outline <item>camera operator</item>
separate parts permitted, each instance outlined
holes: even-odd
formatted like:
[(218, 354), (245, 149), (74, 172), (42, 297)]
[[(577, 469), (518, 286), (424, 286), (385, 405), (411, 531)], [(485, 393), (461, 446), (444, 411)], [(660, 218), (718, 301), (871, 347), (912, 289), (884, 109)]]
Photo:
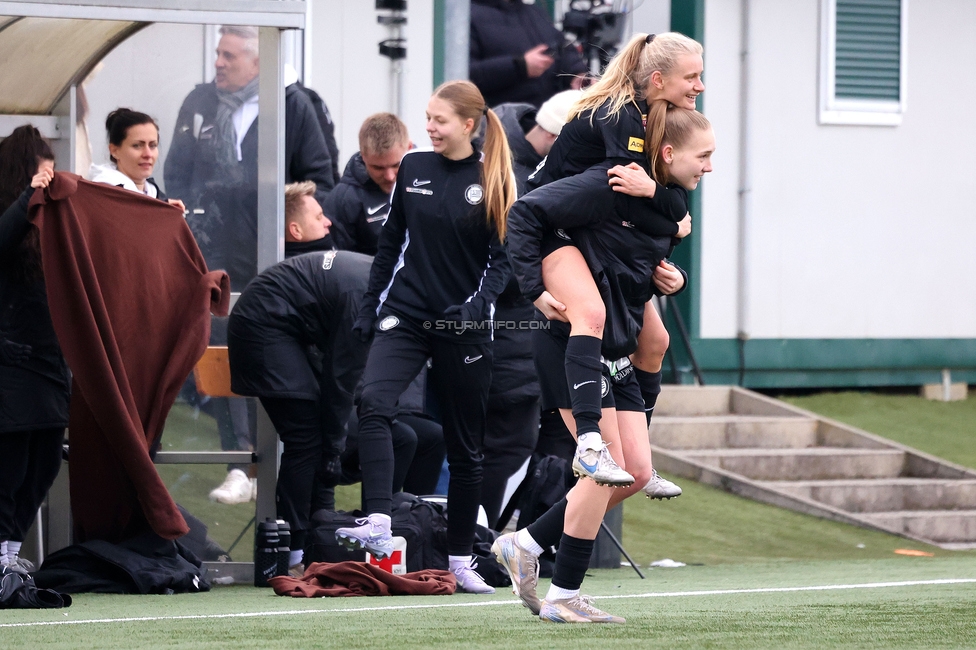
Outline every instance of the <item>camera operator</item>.
[(587, 66), (575, 48), (563, 46), (565, 41), (564, 35), (556, 29), (540, 4), (527, 5), (520, 0), (471, 0), (470, 58), (469, 77), (484, 95), (487, 105), (492, 106), (509, 102), (525, 102), (537, 107), (556, 93), (567, 88), (580, 89)]

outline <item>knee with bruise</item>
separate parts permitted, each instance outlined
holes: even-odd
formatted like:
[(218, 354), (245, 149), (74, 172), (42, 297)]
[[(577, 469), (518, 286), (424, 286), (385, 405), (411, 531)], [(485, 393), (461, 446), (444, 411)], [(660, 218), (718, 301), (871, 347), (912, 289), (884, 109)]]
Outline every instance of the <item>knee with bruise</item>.
[(588, 333), (592, 332), (594, 336), (602, 336), (603, 331), (606, 320), (606, 309), (602, 300), (589, 301), (570, 310), (571, 312), (570, 318), (574, 330), (579, 329)]

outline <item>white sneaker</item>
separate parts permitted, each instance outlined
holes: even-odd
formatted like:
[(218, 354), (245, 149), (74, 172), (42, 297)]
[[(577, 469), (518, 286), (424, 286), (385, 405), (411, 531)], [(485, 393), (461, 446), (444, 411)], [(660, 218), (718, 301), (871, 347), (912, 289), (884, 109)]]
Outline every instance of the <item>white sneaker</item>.
[(252, 483), (248, 476), (241, 470), (237, 469), (233, 469), (228, 474), (224, 481), (221, 485), (210, 492), (209, 496), (210, 500), (230, 505), (246, 503), (252, 499)]
[(376, 515), (371, 515), (365, 518), (355, 519), (356, 527), (348, 527), (338, 528), (335, 532), (335, 536), (338, 543), (350, 550), (365, 550), (378, 559), (383, 559), (391, 556), (395, 549), (391, 531), (391, 524), (386, 519)]
[(572, 463), (573, 472), (578, 477), (586, 477), (601, 485), (616, 487), (626, 487), (632, 485), (635, 480), (633, 476), (621, 468), (613, 459), (607, 448), (607, 443), (603, 443), (599, 450), (585, 449), (578, 447)]
[(647, 497), (653, 499), (669, 499), (682, 495), (682, 489), (674, 483), (660, 476), (656, 470), (652, 470), (652, 475), (649, 481), (642, 489)]
[(453, 570), (459, 590), (467, 593), (488, 594), (495, 594), (495, 589), (485, 583), (483, 579), (474, 569), (477, 563), (473, 560), (468, 564), (457, 568)]

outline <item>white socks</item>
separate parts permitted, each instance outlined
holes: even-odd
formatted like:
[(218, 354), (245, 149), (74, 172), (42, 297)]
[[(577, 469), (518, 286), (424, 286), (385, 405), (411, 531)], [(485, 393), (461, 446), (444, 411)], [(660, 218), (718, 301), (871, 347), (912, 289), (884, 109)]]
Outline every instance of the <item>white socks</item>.
[(449, 567), (450, 571), (455, 572), (456, 570), (470, 566), (472, 559), (472, 555), (462, 556), (458, 556), (448, 555), (449, 563)]
[(603, 440), (600, 432), (594, 432), (582, 433), (578, 438), (578, 448), (583, 449), (587, 449), (596, 451), (600, 450), (603, 444)]
[(516, 532), (515, 542), (522, 549), (537, 557), (541, 555), (544, 549), (537, 543), (526, 528), (524, 528)]
[(291, 567), (301, 563), (303, 559), (303, 550), (291, 550), (289, 557), (289, 567)]
[(19, 553), (22, 546), (22, 542), (18, 541), (7, 541), (7, 547), (6, 556), (8, 563), (18, 559)]
[(545, 600), (551, 602), (555, 600), (564, 600), (576, 597), (580, 593), (579, 589), (572, 590), (560, 588), (554, 585), (551, 585), (546, 595)]

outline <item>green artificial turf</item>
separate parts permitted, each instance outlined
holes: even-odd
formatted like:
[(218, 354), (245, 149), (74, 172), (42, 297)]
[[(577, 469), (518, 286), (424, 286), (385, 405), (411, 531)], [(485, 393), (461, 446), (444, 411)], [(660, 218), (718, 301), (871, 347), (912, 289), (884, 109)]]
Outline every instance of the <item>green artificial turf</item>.
[(930, 401), (916, 395), (893, 392), (844, 391), (840, 392), (826, 392), (803, 396), (780, 396), (785, 402), (852, 425), (961, 465), (976, 468), (976, 397), (972, 396), (965, 400), (953, 402)]
[(849, 560), (892, 557), (896, 549), (915, 549), (933, 553), (937, 556), (955, 556), (961, 553), (976, 559), (976, 551), (949, 551), (892, 535), (826, 520), (759, 503), (684, 479), (669, 476), (685, 490), (681, 497), (666, 501), (655, 501), (634, 497), (624, 503), (624, 546), (637, 564), (643, 567), (653, 561), (668, 558), (687, 563), (715, 564), (802, 560)]
[[(633, 497), (624, 506), (624, 546), (640, 567), (666, 557), (694, 565), (797, 560), (849, 560), (892, 557), (895, 548), (921, 549), (942, 556), (962, 553), (976, 558), (976, 551), (959, 552), (947, 551), (883, 533), (829, 521), (754, 502), (692, 481), (669, 476), (684, 488), (683, 496), (665, 502)], [(950, 403), (931, 402), (911, 395), (851, 392), (833, 392), (800, 397), (788, 396), (786, 401), (963, 464), (976, 466), (976, 399)], [(176, 500), (210, 526), (210, 535), (226, 549), (254, 514), (254, 503), (230, 506), (209, 502), (208, 492), (222, 481), (226, 473), (223, 465), (165, 466), (158, 467)], [(170, 415), (163, 447), (169, 449), (212, 449), (218, 446), (214, 421), (203, 414), (194, 420), (191, 408), (177, 404)], [(359, 507), (360, 485), (341, 486), (336, 490), (337, 509), (351, 510)], [(254, 531), (249, 530), (232, 555), (237, 560), (248, 560)]]
[[(269, 591), (245, 587), (219, 588), (205, 594), (162, 596), (79, 595), (71, 609), (0, 612), (0, 645), (5, 648), (137, 648), (150, 647), (209, 648), (413, 648), (675, 648), (971, 648), (976, 634), (976, 583), (885, 586), (881, 583), (976, 578), (976, 558), (959, 556), (949, 558), (904, 558), (859, 561), (770, 563), (650, 570), (646, 581), (623, 569), (595, 571), (584, 583), (584, 591), (597, 597), (596, 606), (627, 618), (625, 626), (557, 625), (535, 620), (505, 589), (493, 596), (472, 596), (304, 599), (278, 598)], [(728, 593), (743, 590), (798, 588), (815, 588), (799, 591)], [(35, 625), (71, 621), (97, 621), (72, 625)], [(816, 588), (873, 584), (868, 588)], [(140, 617), (158, 617), (154, 620), (126, 620)]]

